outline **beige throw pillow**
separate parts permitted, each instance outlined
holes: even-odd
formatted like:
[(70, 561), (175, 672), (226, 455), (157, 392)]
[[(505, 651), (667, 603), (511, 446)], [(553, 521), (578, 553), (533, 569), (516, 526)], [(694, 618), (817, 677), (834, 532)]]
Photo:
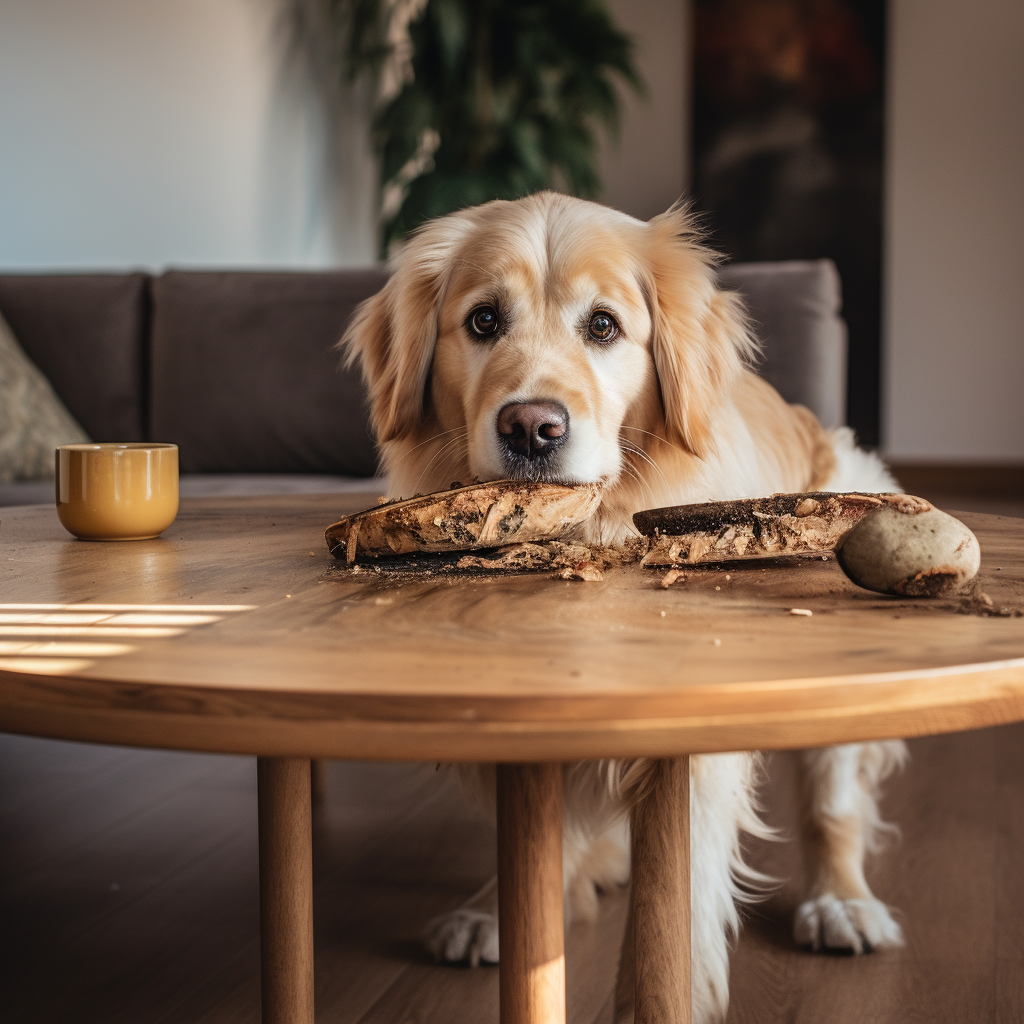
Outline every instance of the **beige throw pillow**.
[(63, 444), (89, 442), (89, 438), (60, 400), (44, 375), (28, 358), (18, 343), (5, 320), (0, 314), (0, 482), (47, 479), (54, 477), (54, 448)]

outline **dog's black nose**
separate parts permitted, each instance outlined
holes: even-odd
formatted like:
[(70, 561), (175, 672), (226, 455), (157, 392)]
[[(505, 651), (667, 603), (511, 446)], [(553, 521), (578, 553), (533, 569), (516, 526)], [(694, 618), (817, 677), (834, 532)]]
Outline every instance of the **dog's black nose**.
[(536, 401), (534, 402), (512, 403), (502, 408), (497, 417), (497, 427), (500, 441), (514, 454), (529, 458), (550, 453), (564, 442), (569, 429), (569, 412), (562, 404), (551, 401)]

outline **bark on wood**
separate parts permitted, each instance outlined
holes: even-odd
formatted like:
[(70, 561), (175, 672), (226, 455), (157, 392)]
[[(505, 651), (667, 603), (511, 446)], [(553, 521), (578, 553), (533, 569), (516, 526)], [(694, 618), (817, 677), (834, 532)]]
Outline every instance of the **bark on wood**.
[(327, 528), (325, 535), (331, 553), (352, 563), (359, 556), (377, 557), (422, 552), (444, 552), (481, 549), (564, 537), (596, 511), (601, 498), (599, 485), (571, 486), (511, 481), (497, 481), (431, 494), (384, 505), (349, 516)]
[(930, 510), (932, 506), (922, 498), (901, 494), (807, 492), (775, 495), (765, 498), (693, 504), (638, 512), (633, 518), (635, 526), (649, 538), (650, 547), (641, 564), (667, 566), (832, 551), (843, 536), (869, 512), (885, 505), (910, 515)]

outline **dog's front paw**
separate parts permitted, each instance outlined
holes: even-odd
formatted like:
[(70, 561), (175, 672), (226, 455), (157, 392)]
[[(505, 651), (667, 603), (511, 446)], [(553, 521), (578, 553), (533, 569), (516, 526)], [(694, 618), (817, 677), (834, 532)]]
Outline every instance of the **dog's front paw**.
[(857, 954), (874, 950), (902, 946), (903, 939), (902, 930), (883, 903), (871, 897), (840, 899), (830, 893), (802, 903), (796, 913), (794, 923), (794, 938), (798, 944), (811, 946), (813, 950), (849, 950)]
[(499, 959), (498, 921), (494, 915), (477, 910), (464, 908), (434, 919), (428, 924), (425, 935), (426, 945), (437, 961), (458, 962), (468, 962), (474, 968), (481, 962), (496, 964)]

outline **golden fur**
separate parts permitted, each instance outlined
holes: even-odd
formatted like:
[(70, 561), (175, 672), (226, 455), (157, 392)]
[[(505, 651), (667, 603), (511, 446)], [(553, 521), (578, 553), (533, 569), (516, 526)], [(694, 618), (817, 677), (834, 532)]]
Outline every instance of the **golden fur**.
[[(891, 490), (892, 480), (878, 461), (854, 447), (848, 431), (827, 432), (807, 409), (788, 404), (749, 368), (757, 353), (738, 295), (717, 288), (713, 255), (702, 246), (685, 209), (677, 206), (646, 224), (603, 207), (550, 192), (513, 202), (494, 202), (429, 222), (412, 237), (393, 261), (393, 274), (382, 291), (361, 305), (345, 338), (349, 359), (361, 361), (390, 496), (401, 497), (510, 475), (496, 429), (498, 411), (510, 403), (558, 401), (568, 411), (569, 430), (553, 456), (515, 470), (528, 478), (604, 484), (602, 507), (587, 529), (589, 541), (621, 542), (631, 530), (631, 515), (639, 508), (815, 489)], [(875, 799), (878, 784), (901, 757), (900, 744), (870, 744), (804, 754), (804, 801), (812, 874), (794, 929), (800, 942), (853, 949), (898, 944), (900, 929), (863, 882), (862, 859), (879, 824)], [(694, 1020), (703, 1023), (724, 1018), (728, 989), (728, 940), (738, 926), (739, 880), (757, 881), (741, 858), (740, 833), (761, 831), (754, 799), (756, 761), (750, 753), (691, 758), (693, 989)], [(626, 878), (628, 863), (624, 816), (631, 794), (642, 790), (648, 761), (566, 765), (564, 848), (567, 903), (577, 918), (594, 916), (597, 888)], [(432, 924), (429, 945), (443, 959), (497, 959), (496, 905), (492, 886), (469, 905)], [(492, 339), (474, 336), (468, 325), (471, 312), (485, 303), (499, 310), (503, 327)], [(587, 319), (598, 309), (612, 315), (621, 331), (612, 344), (598, 344), (586, 334)], [(470, 768), (463, 773), (487, 803), (493, 799), (493, 772)], [(628, 985), (619, 992), (616, 1021), (632, 1018)]]
[[(570, 412), (574, 435), (583, 427), (590, 456), (570, 460), (558, 475), (563, 480), (602, 479), (606, 494), (591, 539), (615, 542), (626, 536), (633, 511), (653, 505), (810, 489), (823, 485), (835, 466), (827, 433), (807, 410), (789, 405), (748, 367), (757, 351), (737, 295), (717, 289), (711, 252), (700, 245), (685, 209), (675, 208), (646, 225), (608, 209), (548, 192), (515, 203), (494, 202), (428, 223), (404, 246), (386, 288), (360, 308), (346, 338), (350, 359), (360, 358), (370, 388), (371, 414), (392, 496), (407, 496), (504, 475), (488, 444), (497, 410), (515, 397), (559, 400)], [(494, 344), (468, 337), (464, 324), (469, 309), (485, 300), (512, 308), (513, 326)], [(600, 306), (617, 314), (623, 335), (608, 349), (588, 344), (578, 328), (579, 314)]]

